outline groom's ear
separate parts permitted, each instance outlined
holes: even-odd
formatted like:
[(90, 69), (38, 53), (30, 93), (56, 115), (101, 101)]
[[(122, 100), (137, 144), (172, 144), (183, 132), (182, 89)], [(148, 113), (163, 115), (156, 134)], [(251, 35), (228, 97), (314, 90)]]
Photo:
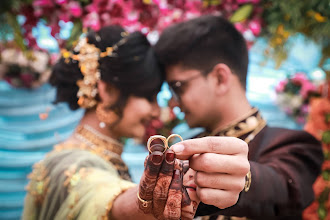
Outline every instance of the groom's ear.
[(232, 78), (231, 80), (233, 74), (231, 70), (226, 64), (222, 63), (219, 63), (215, 65), (211, 73), (209, 74), (212, 74), (215, 81), (215, 87), (216, 93), (222, 96), (229, 90), (231, 82)]
[(114, 104), (118, 99), (120, 95), (120, 92), (115, 86), (108, 84), (105, 82), (101, 80), (100, 79), (97, 86), (98, 88), (98, 94), (102, 102), (109, 104)]

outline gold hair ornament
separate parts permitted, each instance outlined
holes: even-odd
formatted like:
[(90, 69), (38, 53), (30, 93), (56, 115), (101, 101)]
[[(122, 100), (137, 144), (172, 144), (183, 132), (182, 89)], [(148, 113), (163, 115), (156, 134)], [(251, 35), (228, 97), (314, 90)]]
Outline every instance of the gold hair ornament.
[[(73, 60), (78, 61), (80, 70), (83, 76), (83, 79), (77, 81), (77, 85), (79, 88), (77, 95), (78, 99), (78, 105), (83, 108), (91, 108), (97, 105), (97, 101), (95, 98), (98, 93), (97, 87), (97, 83), (100, 79), (101, 75), (99, 69), (99, 59), (107, 56), (111, 57), (116, 55), (113, 52), (118, 49), (118, 46), (123, 45), (127, 40), (128, 32), (122, 32), (121, 35), (123, 38), (111, 47), (107, 47), (106, 51), (102, 52), (93, 44), (89, 44), (86, 37), (80, 39), (76, 46), (74, 47), (73, 51), (78, 52), (78, 55), (64, 49), (61, 50), (62, 57), (64, 58), (66, 63), (68, 63), (70, 58)], [(100, 38), (97, 34), (96, 38)]]

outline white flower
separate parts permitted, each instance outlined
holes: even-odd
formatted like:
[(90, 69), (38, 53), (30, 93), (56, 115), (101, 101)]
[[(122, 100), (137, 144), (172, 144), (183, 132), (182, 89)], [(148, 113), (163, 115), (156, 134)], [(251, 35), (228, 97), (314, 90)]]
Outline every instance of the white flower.
[[(20, 57), (23, 56), (22, 52), (12, 48), (10, 49), (6, 49), (1, 52), (1, 62), (4, 64), (15, 64), (19, 65)], [(26, 65), (26, 58), (24, 62)]]
[(292, 97), (290, 101), (290, 105), (294, 108), (300, 108), (300, 106), (301, 106), (303, 102), (303, 98), (300, 96), (295, 96), (297, 95), (293, 96)]
[(47, 69), (50, 57), (46, 53), (39, 51), (35, 51), (33, 54), (35, 58), (35, 60), (34, 61), (30, 61), (30, 63), (29, 63), (32, 69), (39, 73), (44, 73)]

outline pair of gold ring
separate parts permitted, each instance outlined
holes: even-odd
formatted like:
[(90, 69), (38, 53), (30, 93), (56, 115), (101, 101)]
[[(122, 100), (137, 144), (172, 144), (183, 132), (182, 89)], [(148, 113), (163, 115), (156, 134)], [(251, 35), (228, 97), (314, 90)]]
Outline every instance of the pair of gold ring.
[(154, 135), (149, 138), (147, 144), (148, 149), (150, 153), (152, 153), (151, 148), (151, 146), (150, 146), (152, 142), (153, 141), (157, 139), (160, 139), (164, 144), (164, 149), (163, 154), (168, 148), (169, 150), (169, 145), (168, 143), (171, 138), (176, 137), (180, 138), (182, 142), (183, 140), (183, 139), (180, 135), (176, 134), (172, 134), (167, 138), (161, 135)]

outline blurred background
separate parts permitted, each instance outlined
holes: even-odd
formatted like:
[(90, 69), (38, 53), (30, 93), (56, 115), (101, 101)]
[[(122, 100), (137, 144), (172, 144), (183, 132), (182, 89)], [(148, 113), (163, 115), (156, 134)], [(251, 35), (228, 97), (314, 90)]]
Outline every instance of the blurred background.
[[(102, 27), (111, 24), (120, 24), (130, 31), (139, 30), (146, 34), (151, 43), (155, 43), (164, 28), (174, 23), (193, 18), (205, 14), (220, 14), (229, 19), (244, 36), (248, 45), (250, 62), (248, 76), (247, 96), (252, 105), (259, 108), (269, 125), (294, 129), (306, 129), (322, 141), (326, 160), (325, 164), (329, 163), (330, 125), (329, 79), (330, 75), (330, 0), (148, 0), (1, 0), (0, 5), (0, 160), (0, 219), (19, 219), (22, 211), (26, 185), (28, 181), (27, 176), (31, 171), (33, 164), (43, 158), (45, 154), (51, 150), (54, 144), (64, 140), (70, 136), (81, 118), (83, 111), (72, 111), (64, 104), (52, 104), (56, 91), (47, 82), (52, 66), (60, 55), (60, 49), (70, 48), (82, 33), (89, 29), (98, 30)], [(184, 115), (178, 108), (170, 109), (168, 105), (171, 95), (165, 82), (158, 96), (158, 102), (162, 109), (162, 117), (148, 129), (148, 136), (155, 133), (166, 135), (174, 132), (186, 139), (200, 132), (199, 128), (191, 129), (183, 122)], [(315, 187), (318, 193), (313, 210), (308, 211), (317, 219), (329, 218), (330, 167), (325, 165)], [(147, 152), (146, 148), (136, 140), (126, 139), (123, 158), (128, 165), (134, 182), (138, 182), (143, 170), (143, 162)]]

